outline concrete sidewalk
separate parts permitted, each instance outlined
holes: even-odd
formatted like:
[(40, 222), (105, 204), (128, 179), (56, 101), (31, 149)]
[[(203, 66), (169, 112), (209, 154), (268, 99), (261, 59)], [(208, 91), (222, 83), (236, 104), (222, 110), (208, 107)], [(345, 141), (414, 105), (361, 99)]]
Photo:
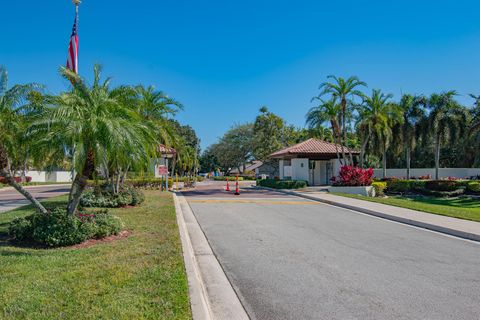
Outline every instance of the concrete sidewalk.
[(372, 202), (356, 199), (333, 195), (326, 192), (321, 192), (282, 190), (285, 193), (299, 196), (308, 199), (321, 202), (348, 209), (407, 224), (459, 237), (470, 240), (480, 241), (480, 223), (472, 221), (459, 219), (435, 214), (427, 213), (419, 211)]

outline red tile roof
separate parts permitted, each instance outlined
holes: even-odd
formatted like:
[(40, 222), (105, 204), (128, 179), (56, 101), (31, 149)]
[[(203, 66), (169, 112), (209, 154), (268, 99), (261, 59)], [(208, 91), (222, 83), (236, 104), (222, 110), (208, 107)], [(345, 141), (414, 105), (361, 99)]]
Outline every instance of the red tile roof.
[(165, 146), (167, 145), (161, 144), (158, 147), (158, 151), (162, 154), (170, 155), (171, 154), (176, 154), (176, 150), (173, 148)]
[[(311, 138), (305, 141), (278, 151), (269, 156), (273, 158), (289, 155), (301, 154), (306, 155), (336, 155), (337, 151), (336, 145), (338, 148), (338, 152), (341, 152), (341, 145), (338, 145), (313, 138)], [(352, 154), (359, 154), (357, 150), (350, 149)], [(345, 147), (345, 152), (348, 152), (349, 148)]]

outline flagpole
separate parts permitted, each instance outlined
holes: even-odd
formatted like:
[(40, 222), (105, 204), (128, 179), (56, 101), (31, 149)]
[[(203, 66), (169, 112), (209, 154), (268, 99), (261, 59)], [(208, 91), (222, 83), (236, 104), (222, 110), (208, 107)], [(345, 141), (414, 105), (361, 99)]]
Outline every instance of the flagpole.
[[(74, 181), (76, 173), (75, 166), (76, 159), (75, 158), (76, 146), (74, 142), (72, 153), (72, 182)], [(75, 14), (78, 19), (79, 5), (81, 2), (81, 0), (72, 0), (72, 1), (75, 6)], [(77, 68), (78, 70), (78, 65)]]

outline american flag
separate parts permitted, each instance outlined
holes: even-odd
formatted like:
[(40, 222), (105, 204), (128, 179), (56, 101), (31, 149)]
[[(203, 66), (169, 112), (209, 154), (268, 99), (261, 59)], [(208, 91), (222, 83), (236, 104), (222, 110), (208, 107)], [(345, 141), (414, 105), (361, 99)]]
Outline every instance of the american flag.
[(78, 37), (78, 7), (77, 9), (75, 19), (70, 40), (68, 51), (68, 56), (67, 61), (66, 68), (78, 74), (78, 42), (79, 44)]

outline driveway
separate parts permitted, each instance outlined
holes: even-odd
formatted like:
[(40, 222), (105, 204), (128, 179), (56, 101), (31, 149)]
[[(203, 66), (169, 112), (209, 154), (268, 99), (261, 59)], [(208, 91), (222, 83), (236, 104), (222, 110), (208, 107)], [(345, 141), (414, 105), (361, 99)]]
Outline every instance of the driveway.
[[(4, 188), (0, 190), (0, 213), (14, 209), (31, 203), (25, 199), (22, 195), (15, 190), (10, 188)], [(44, 186), (31, 186), (26, 188), (33, 196), (40, 200), (61, 195), (65, 194), (69, 192), (69, 185), (46, 185)]]
[(238, 197), (223, 191), (223, 184), (211, 184), (199, 187), (198, 191), (184, 193), (214, 252), (247, 311), (252, 319), (464, 319), (480, 319), (480, 244), (455, 238), (292, 196), (263, 190), (245, 189)]

